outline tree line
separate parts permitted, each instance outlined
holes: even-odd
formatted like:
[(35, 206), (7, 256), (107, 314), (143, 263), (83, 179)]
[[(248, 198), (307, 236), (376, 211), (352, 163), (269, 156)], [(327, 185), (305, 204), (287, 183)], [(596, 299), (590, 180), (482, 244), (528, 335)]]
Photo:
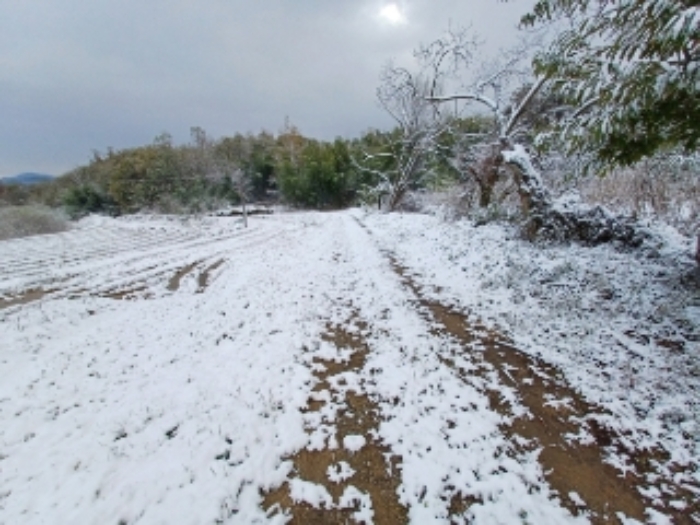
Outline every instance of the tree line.
[(293, 206), (325, 209), (345, 207), (353, 202), (361, 185), (373, 182), (356, 170), (350, 158), (353, 142), (341, 139), (328, 143), (303, 136), (294, 126), (288, 126), (276, 135), (266, 132), (211, 139), (202, 128), (192, 128), (190, 143), (175, 146), (170, 135), (162, 134), (148, 145), (120, 150), (109, 149), (105, 152), (94, 152), (89, 161), (48, 183), (32, 186), (9, 185), (0, 187), (0, 201), (8, 204), (41, 203), (56, 207), (63, 205), (72, 217), (79, 217), (89, 213), (102, 213), (117, 215), (146, 211), (165, 213), (195, 213), (244, 202), (282, 201)]
[(176, 147), (165, 133), (144, 147), (94, 154), (90, 162), (35, 190), (29, 197), (16, 189), (0, 189), (0, 199), (35, 198), (52, 205), (65, 205), (73, 217), (94, 211), (118, 214), (147, 210), (166, 212), (195, 212), (250, 201), (277, 201), (304, 208), (333, 209), (365, 202), (391, 211), (406, 205), (411, 195), (446, 184), (461, 184), (473, 207), (489, 211), (509, 194), (518, 199), (522, 228), (527, 237), (573, 238), (594, 243), (614, 239), (634, 244), (641, 241), (631, 221), (596, 207), (559, 207), (541, 174), (550, 165), (558, 163), (565, 176), (602, 174), (652, 158), (661, 165), (699, 166), (700, 116), (700, 7), (695, 0), (623, 0), (613, 3), (590, 0), (539, 0), (522, 21), (523, 27), (536, 28), (563, 21), (561, 30), (544, 45), (527, 32), (518, 45), (482, 62), (478, 39), (468, 31), (450, 28), (443, 36), (415, 50), (412, 64), (388, 64), (382, 72), (376, 99), (394, 122), (393, 130), (371, 130), (354, 139), (338, 138), (332, 142), (313, 140), (288, 123), (277, 135), (266, 132), (213, 139), (200, 128), (192, 128), (190, 143)]
[[(295, 126), (288, 124), (278, 133), (240, 134), (214, 139), (199, 127), (192, 127), (190, 141), (183, 145), (174, 145), (171, 136), (165, 132), (148, 145), (120, 150), (109, 149), (105, 152), (94, 152), (88, 162), (49, 182), (33, 186), (0, 185), (0, 201), (9, 204), (41, 203), (54, 207), (63, 206), (74, 219), (90, 213), (117, 215), (146, 211), (161, 213), (195, 213), (249, 202), (282, 203), (298, 208), (337, 209), (364, 202), (373, 205), (381, 200), (383, 192), (379, 190), (383, 177), (380, 171), (366, 169), (360, 160), (370, 155), (384, 158), (381, 168), (390, 171), (397, 162), (391, 148), (397, 130), (383, 131), (371, 130), (354, 139), (337, 138), (331, 142), (305, 137)], [(411, 189), (418, 190), (437, 180), (456, 180), (459, 174), (444, 158), (427, 177), (412, 184)], [(473, 126), (481, 120), (475, 117), (463, 121)], [(445, 135), (445, 145), (451, 139)]]

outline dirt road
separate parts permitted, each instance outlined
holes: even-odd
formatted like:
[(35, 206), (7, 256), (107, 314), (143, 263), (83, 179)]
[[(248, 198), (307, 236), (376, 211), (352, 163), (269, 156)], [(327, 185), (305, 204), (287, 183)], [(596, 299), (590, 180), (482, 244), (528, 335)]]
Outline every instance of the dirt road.
[[(669, 517), (676, 523), (693, 523), (699, 512), (691, 491), (670, 479), (657, 480), (666, 487), (663, 498), (649, 488), (660, 450), (626, 450), (625, 438), (598, 424), (605, 412), (578, 396), (554, 367), (520, 352), (507, 337), (482, 325), (477, 313), (461, 313), (421, 276), (382, 245), (357, 213), (277, 214), (253, 219), (247, 230), (229, 217), (186, 222), (161, 219), (105, 220), (64, 234), (0, 243), (0, 472), (0, 523), (421, 523), (634, 523)], [(610, 450), (625, 451), (634, 463), (621, 470), (606, 461)]]

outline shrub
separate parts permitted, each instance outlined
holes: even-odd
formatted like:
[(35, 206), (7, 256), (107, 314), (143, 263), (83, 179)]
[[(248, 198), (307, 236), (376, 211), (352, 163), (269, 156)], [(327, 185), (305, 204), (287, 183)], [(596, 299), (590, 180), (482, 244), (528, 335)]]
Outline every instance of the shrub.
[(102, 193), (91, 186), (84, 185), (74, 187), (67, 191), (63, 197), (63, 203), (67, 212), (71, 219), (77, 219), (82, 217), (91, 213), (106, 213), (113, 215), (117, 213), (117, 207), (111, 198), (107, 195)]
[(0, 208), (0, 240), (44, 234), (57, 233), (68, 229), (68, 221), (66, 216), (58, 210), (38, 205), (27, 205), (25, 206), (13, 206)]

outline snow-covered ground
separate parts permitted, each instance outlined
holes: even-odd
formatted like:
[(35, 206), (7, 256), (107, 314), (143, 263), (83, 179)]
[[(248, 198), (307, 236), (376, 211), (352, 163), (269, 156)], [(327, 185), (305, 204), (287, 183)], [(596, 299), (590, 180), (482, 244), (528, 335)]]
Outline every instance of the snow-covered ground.
[[(560, 523), (597, 521), (582, 499), (580, 512), (572, 512), (538, 460), (538, 447), (521, 448), (503, 426), (528, 411), (515, 390), (479, 368), (478, 351), (439, 331), (395, 269), (399, 263), (426, 296), (491, 326), (524, 352), (555, 365), (586, 401), (601, 407), (600, 423), (620, 435), (627, 449), (663, 450), (654, 475), (639, 484), (649, 507), (640, 519), (664, 524), (663, 509), (673, 508), (698, 521), (698, 509), (665, 488), (671, 482), (699, 496), (700, 290), (692, 277), (689, 241), (667, 233), (666, 243), (642, 256), (607, 248), (534, 247), (515, 239), (506, 227), (443, 222), (427, 215), (375, 215), (355, 210), (335, 213), (290, 213), (251, 217), (249, 229), (234, 218), (90, 217), (66, 233), (0, 242), (0, 523), (283, 523), (296, 513), (285, 503), (266, 504), (266, 494), (285, 485), (295, 505), (342, 511), (357, 522), (382, 522), (384, 503), (362, 488), (362, 449), (380, 445), (396, 483), (395, 499), (410, 523)], [(323, 479), (305, 479), (298, 455), (301, 450), (328, 451), (338, 461), (321, 470)], [(349, 431), (340, 421), (356, 409), (352, 395), (371, 399), (376, 422)], [(356, 348), (326, 336), (332, 327), (341, 327), (368, 349), (360, 365), (351, 366)], [(487, 393), (496, 390), (511, 404), (510, 415), (496, 412)], [(624, 473), (626, 457), (610, 448), (605, 459)], [(321, 381), (333, 362), (348, 366)], [(632, 517), (617, 512), (616, 519), (633, 524)], [(334, 485), (342, 485), (342, 498), (332, 496)]]
[(698, 464), (700, 437), (700, 274), (692, 257), (694, 243), (671, 230), (657, 228), (654, 243), (638, 252), (629, 253), (605, 244), (594, 248), (573, 245), (541, 247), (517, 239), (517, 232), (498, 225), (475, 226), (468, 221), (448, 222), (423, 215), (372, 215), (366, 220), (383, 246), (392, 251), (416, 273), (416, 279), (428, 289), (438, 286), (442, 289), (434, 296), (496, 327), (512, 339), (520, 350), (539, 357), (561, 369), (572, 386), (616, 416), (608, 424), (631, 433), (641, 446), (649, 448), (661, 443), (682, 464)]

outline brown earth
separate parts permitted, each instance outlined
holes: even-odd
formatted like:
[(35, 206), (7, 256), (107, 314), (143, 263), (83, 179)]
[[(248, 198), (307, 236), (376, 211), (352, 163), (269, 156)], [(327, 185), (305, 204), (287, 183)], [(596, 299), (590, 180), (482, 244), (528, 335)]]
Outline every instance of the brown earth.
[(28, 303), (42, 299), (46, 295), (56, 291), (55, 289), (49, 289), (45, 290), (41, 288), (33, 288), (6, 299), (0, 299), (0, 310), (11, 307), (11, 306), (28, 304)]
[[(377, 404), (364, 393), (347, 390), (342, 401), (344, 408), (340, 410), (334, 424), (339, 449), (326, 447), (321, 450), (302, 450), (290, 458), (294, 465), (294, 477), (324, 486), (331, 496), (336, 507), (346, 487), (352, 485), (371, 498), (374, 515), (374, 523), (381, 525), (407, 523), (407, 510), (398, 500), (397, 490), (400, 483), (401, 461), (373, 437), (381, 416)], [(289, 484), (285, 482), (282, 486), (264, 495), (264, 507), (270, 515), (282, 512), (291, 516), (290, 523), (309, 525), (357, 523), (353, 516), (357, 508), (335, 508), (330, 509), (314, 508), (305, 502), (294, 502), (291, 497)], [(318, 381), (312, 392), (329, 392), (334, 400), (344, 394), (334, 389), (329, 379), (343, 373), (361, 370), (364, 366), (369, 349), (362, 337), (352, 334), (338, 326), (328, 326), (323, 339), (335, 345), (339, 349), (351, 349), (353, 353), (348, 361), (342, 362), (314, 359), (314, 363), (321, 365), (323, 369), (314, 373)], [(347, 462), (355, 472), (349, 479), (339, 483), (330, 482), (327, 474), (329, 467), (341, 461)], [(360, 450), (353, 453), (342, 447), (343, 439), (350, 435), (359, 435), (365, 437), (366, 443)], [(313, 397), (308, 402), (307, 412), (319, 412), (325, 403)], [(355, 320), (355, 324), (361, 328), (365, 325)]]
[[(606, 415), (603, 410), (585, 401), (578, 392), (568, 386), (557, 369), (518, 350), (504, 337), (451, 308), (426, 298), (422, 290), (410, 277), (407, 270), (392, 259), (392, 266), (406, 287), (412, 291), (422, 309), (435, 324), (437, 332), (447, 334), (460, 342), (464, 350), (473, 354), (475, 345), (480, 348), (484, 366), (477, 369), (483, 374), (495, 369), (501, 383), (515, 390), (521, 403), (528, 409), (528, 415), (513, 419), (501, 429), (515, 444), (527, 440), (529, 450), (542, 449), (538, 458), (548, 483), (558, 494), (564, 506), (574, 515), (585, 514), (593, 524), (621, 523), (617, 512), (644, 522), (646, 508), (656, 508), (672, 518), (678, 524), (697, 523), (700, 507), (692, 492), (668, 479), (663, 485), (669, 499), (682, 499), (687, 507), (683, 511), (666, 505), (661, 506), (641, 495), (640, 490), (648, 486), (647, 476), (659, 476), (654, 468), (655, 462), (668, 456), (661, 450), (626, 450), (620, 436), (600, 423), (596, 415)], [(622, 473), (604, 460), (607, 452), (613, 450), (630, 458), (634, 468)], [(498, 391), (490, 391), (489, 398), (492, 409), (506, 416), (512, 416), (510, 408)], [(460, 375), (465, 374), (448, 358), (445, 362)], [(585, 442), (573, 439), (573, 435), (590, 436)], [(570, 496), (572, 492), (578, 495), (585, 505)]]
[(197, 265), (201, 263), (201, 261), (197, 261), (190, 264), (179, 269), (171, 278), (168, 283), (167, 288), (168, 291), (176, 291), (179, 289), (181, 281), (185, 276), (192, 272)]

